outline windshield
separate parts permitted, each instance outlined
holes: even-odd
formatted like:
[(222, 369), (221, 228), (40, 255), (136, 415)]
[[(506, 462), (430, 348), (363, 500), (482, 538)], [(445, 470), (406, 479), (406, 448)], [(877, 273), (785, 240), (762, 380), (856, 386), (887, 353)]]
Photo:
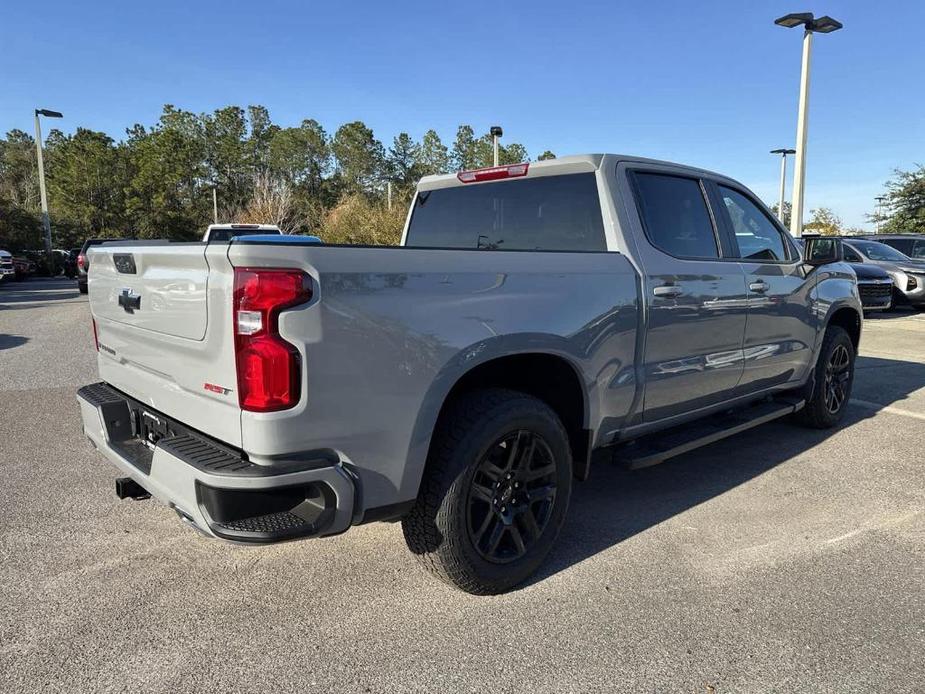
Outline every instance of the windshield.
[(910, 260), (908, 256), (885, 244), (873, 241), (852, 241), (851, 244), (854, 248), (871, 260), (880, 261), (902, 262)]

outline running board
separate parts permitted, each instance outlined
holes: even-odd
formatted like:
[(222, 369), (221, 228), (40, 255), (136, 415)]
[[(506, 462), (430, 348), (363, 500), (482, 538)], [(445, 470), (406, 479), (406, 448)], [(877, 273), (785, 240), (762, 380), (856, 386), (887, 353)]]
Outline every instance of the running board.
[(638, 469), (652, 466), (700, 447), (707, 445), (800, 410), (805, 404), (802, 399), (794, 397), (775, 399), (761, 402), (743, 409), (724, 413), (660, 432), (644, 436), (616, 449), (613, 455), (613, 461), (626, 464), (631, 469)]

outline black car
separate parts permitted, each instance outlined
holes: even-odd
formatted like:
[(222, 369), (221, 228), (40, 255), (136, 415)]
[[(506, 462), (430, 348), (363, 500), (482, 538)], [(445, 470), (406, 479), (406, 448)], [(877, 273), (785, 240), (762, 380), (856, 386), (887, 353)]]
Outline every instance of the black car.
[(857, 277), (858, 289), (864, 311), (875, 310), (885, 310), (891, 308), (893, 283), (892, 279), (886, 271), (876, 266), (867, 263), (849, 263), (854, 270)]
[[(852, 262), (847, 252), (845, 260), (856, 273), (859, 293), (864, 311), (885, 310), (891, 308), (892, 302), (893, 280), (887, 272), (878, 266), (861, 262)], [(803, 239), (794, 239), (801, 251), (803, 247)]]
[(85, 241), (77, 257), (77, 281), (78, 289), (81, 294), (85, 294), (88, 292), (87, 275), (89, 268), (89, 258), (87, 255), (87, 249), (92, 246), (102, 244), (106, 242), (119, 240), (118, 239), (92, 238)]

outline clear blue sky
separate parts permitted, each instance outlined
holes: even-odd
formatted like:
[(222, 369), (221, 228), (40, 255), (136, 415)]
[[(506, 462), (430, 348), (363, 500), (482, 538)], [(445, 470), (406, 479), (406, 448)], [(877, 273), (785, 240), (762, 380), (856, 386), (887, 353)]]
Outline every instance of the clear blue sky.
[(344, 121), (363, 119), (387, 145), (401, 129), (418, 138), (431, 126), (449, 143), (459, 123), (471, 123), (480, 133), (496, 122), (504, 126), (507, 140), (523, 142), (533, 157), (548, 148), (559, 154), (611, 151), (675, 160), (721, 171), (745, 182), (770, 203), (776, 199), (778, 162), (767, 150), (794, 144), (801, 32), (772, 26), (774, 17), (796, 10), (831, 15), (845, 23), (842, 32), (815, 37), (806, 204), (832, 206), (849, 225), (861, 225), (893, 168), (925, 161), (925, 40), (925, 4), (918, 2), (641, 2), (497, 2), (253, 2), (171, 1), (82, 3), (9, 1), (4, 7), (0, 29), (0, 130), (32, 129), (31, 110), (37, 106), (64, 111), (63, 130), (84, 126), (121, 138), (130, 124), (155, 122), (165, 102), (199, 113), (230, 104), (264, 104), (275, 122), (288, 126), (313, 116), (331, 132)]

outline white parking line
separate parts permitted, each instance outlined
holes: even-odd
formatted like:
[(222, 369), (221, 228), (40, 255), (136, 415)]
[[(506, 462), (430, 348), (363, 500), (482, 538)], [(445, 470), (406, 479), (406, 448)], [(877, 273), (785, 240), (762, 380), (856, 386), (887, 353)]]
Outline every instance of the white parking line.
[(925, 414), (910, 411), (870, 401), (852, 398), (849, 402), (862, 407), (880, 412), (905, 416), (925, 421)]

